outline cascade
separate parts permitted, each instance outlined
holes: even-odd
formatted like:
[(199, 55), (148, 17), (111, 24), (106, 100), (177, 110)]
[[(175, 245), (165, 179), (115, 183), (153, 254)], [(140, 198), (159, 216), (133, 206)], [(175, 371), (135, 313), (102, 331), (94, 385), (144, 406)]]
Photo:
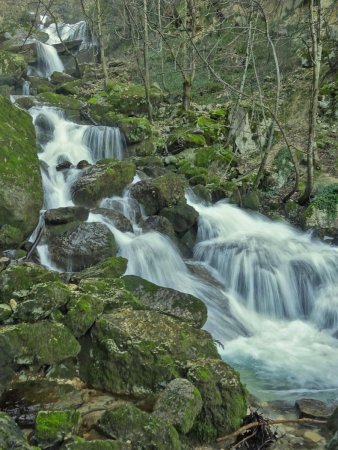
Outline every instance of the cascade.
[(37, 63), (36, 67), (30, 67), (27, 75), (35, 75), (48, 78), (51, 76), (54, 71), (63, 72), (64, 68), (63, 64), (56, 50), (53, 46), (37, 41), (36, 40), (37, 59)]
[[(271, 221), (260, 215), (246, 212), (225, 202), (207, 205), (187, 195), (188, 202), (199, 212), (198, 233), (193, 259), (188, 265), (173, 242), (157, 232), (142, 233), (138, 218), (142, 213), (140, 205), (130, 197), (127, 189), (123, 196), (103, 199), (100, 206), (122, 212), (133, 223), (133, 232), (120, 232), (109, 219), (98, 214), (90, 214), (88, 221), (105, 223), (114, 235), (121, 255), (128, 259), (127, 273), (137, 275), (160, 285), (190, 293), (202, 299), (208, 305), (208, 319), (206, 327), (223, 346), (218, 348), (225, 360), (237, 367), (251, 390), (262, 399), (304, 397), (307, 393), (330, 400), (338, 399), (338, 295), (336, 283), (338, 276), (338, 249), (313, 240), (309, 234), (301, 233), (285, 223)], [(125, 155), (125, 143), (119, 130), (115, 128), (79, 125), (67, 120), (61, 110), (45, 107), (33, 107), (30, 111), (36, 128), (45, 196), (44, 209), (72, 205), (71, 187), (79, 172), (76, 166), (82, 160), (94, 163), (103, 158), (123, 159)], [(47, 244), (38, 247), (41, 262), (52, 269), (57, 270), (50, 262)], [(193, 264), (210, 275), (207, 280), (189, 270), (189, 265)], [(61, 171), (56, 170), (57, 164), (68, 160), (71, 168)], [(53, 57), (46, 54), (48, 61)]]
[(30, 82), (28, 80), (24, 80), (22, 87), (22, 95), (30, 95)]
[(88, 48), (97, 46), (97, 42), (96, 37), (92, 34), (85, 21), (80, 21), (74, 24), (68, 24), (62, 23), (57, 25), (57, 29), (55, 23), (50, 24), (48, 27), (42, 30), (49, 35), (48, 44), (56, 44), (60, 42), (59, 34), (63, 42), (64, 41), (82, 40), (80, 50), (86, 49)]

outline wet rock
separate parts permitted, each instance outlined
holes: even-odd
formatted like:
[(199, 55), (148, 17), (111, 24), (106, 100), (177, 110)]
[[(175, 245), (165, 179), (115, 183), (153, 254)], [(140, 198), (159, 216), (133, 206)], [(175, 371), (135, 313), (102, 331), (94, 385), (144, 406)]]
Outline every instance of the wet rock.
[(51, 364), (77, 355), (80, 349), (79, 344), (66, 327), (61, 324), (44, 321), (32, 324), (26, 323), (22, 323), (15, 325), (0, 327), (0, 352), (1, 356), (0, 363), (0, 368), (15, 365), (35, 365)]
[(1, 323), (7, 320), (11, 316), (13, 312), (11, 307), (9, 305), (5, 304), (0, 304), (0, 323)]
[(81, 160), (77, 165), (76, 168), (81, 170), (86, 168), (92, 165), (87, 161), (85, 160)]
[(22, 432), (13, 419), (6, 414), (0, 411), (0, 448), (5, 450), (6, 449), (28, 450), (33, 449), (28, 444)]
[(338, 407), (336, 407), (336, 408), (332, 414), (329, 418), (327, 424), (327, 428), (331, 431), (336, 432), (338, 429)]
[(155, 405), (153, 414), (157, 417), (171, 424), (177, 428), (177, 430), (185, 434), (189, 432), (193, 426), (196, 418), (201, 411), (202, 407), (202, 400), (200, 392), (192, 383), (185, 379), (175, 379), (169, 383), (165, 389), (160, 395)]
[(332, 408), (329, 408), (327, 404), (319, 400), (313, 399), (300, 399), (295, 402), (295, 406), (298, 412), (299, 418), (309, 418), (323, 420), (327, 420), (332, 413)]
[(126, 270), (127, 266), (127, 259), (120, 257), (111, 257), (98, 264), (92, 266), (77, 273), (72, 276), (71, 280), (74, 282), (79, 283), (81, 280), (95, 278), (111, 279), (118, 278), (124, 274)]
[(1, 272), (7, 268), (10, 263), (10, 258), (6, 257), (0, 257), (0, 272)]
[(72, 167), (72, 163), (70, 161), (66, 160), (61, 162), (56, 166), (56, 171), (61, 171), (66, 170)]
[(168, 149), (169, 153), (174, 154), (180, 153), (182, 151), (188, 148), (204, 147), (206, 144), (206, 139), (200, 131), (196, 130), (191, 130), (183, 128), (179, 128), (172, 131), (169, 137), (167, 144)]
[(33, 322), (48, 318), (54, 311), (59, 309), (67, 303), (70, 297), (71, 292), (67, 285), (64, 284), (59, 281), (41, 283), (34, 286), (22, 302), (18, 303), (13, 318), (18, 321)]
[(36, 417), (34, 440), (40, 445), (44, 447), (54, 445), (62, 442), (66, 435), (74, 434), (78, 431), (80, 419), (80, 413), (75, 410), (67, 410), (63, 411), (39, 411)]
[(149, 217), (141, 223), (142, 228), (143, 232), (151, 231), (155, 231), (160, 233), (166, 235), (172, 239), (175, 238), (175, 231), (172, 224), (171, 223), (166, 217), (155, 215), (156, 216), (151, 216)]
[(329, 442), (325, 448), (325, 450), (337, 450), (338, 448), (338, 430), (333, 437)]
[(8, 224), (5, 224), (0, 227), (0, 250), (2, 249), (3, 250), (16, 247), (24, 240), (24, 236), (21, 230)]
[(136, 276), (131, 275), (123, 276), (123, 280), (127, 289), (140, 299), (141, 303), (147, 308), (155, 310), (162, 313), (167, 314), (187, 322), (196, 327), (201, 328), (205, 323), (207, 319), (207, 307), (201, 300), (191, 295), (180, 292), (170, 288), (164, 288)]
[(105, 435), (115, 438), (123, 439), (125, 441), (130, 441), (131, 449), (140, 450), (149, 450), (153, 449), (162, 450), (180, 450), (182, 448), (178, 434), (174, 427), (158, 418), (140, 410), (136, 407), (132, 405), (123, 405), (105, 412), (98, 424), (99, 429), (103, 431)]
[(172, 224), (175, 231), (179, 233), (185, 232), (191, 228), (197, 221), (199, 215), (197, 211), (191, 206), (186, 204), (179, 204), (181, 205), (176, 205), (169, 208), (165, 208), (160, 211), (160, 215), (167, 218)]
[(313, 431), (309, 430), (307, 430), (306, 432), (305, 430), (304, 437), (305, 439), (316, 444), (323, 440), (323, 437), (321, 436), (317, 433)]
[[(54, 84), (60, 84), (72, 81), (73, 79), (73, 77), (63, 72), (53, 72), (50, 78), (50, 81)], [(62, 92), (58, 92), (62, 94), (64, 93)]]
[(139, 311), (121, 308), (110, 314), (105, 314), (98, 319), (88, 335), (82, 338), (82, 350), (79, 357), (81, 378), (91, 386), (120, 394), (142, 394), (155, 390), (165, 383), (180, 376), (180, 372), (183, 361), (200, 356), (217, 358), (218, 355), (211, 336), (206, 332), (192, 327), (186, 323), (154, 311)]
[(34, 124), (36, 128), (37, 139), (40, 144), (44, 145), (51, 141), (53, 139), (54, 133), (54, 125), (52, 121), (51, 121), (49, 117), (42, 113), (35, 118)]
[(129, 161), (121, 161), (105, 160), (98, 163), (83, 170), (82, 173), (72, 186), (72, 197), (75, 204), (83, 206), (88, 206), (93, 207), (97, 206), (99, 201), (107, 197), (111, 197), (114, 195), (121, 195), (128, 184), (132, 181), (136, 171), (135, 165)]
[(133, 230), (132, 224), (131, 224), (130, 220), (126, 218), (123, 214), (117, 211), (111, 209), (105, 208), (97, 208), (91, 211), (91, 213), (95, 214), (99, 214), (103, 216), (109, 220), (117, 229), (123, 232), (132, 232)]
[(115, 239), (107, 226), (101, 223), (91, 222), (85, 222), (81, 223), (73, 222), (67, 224), (48, 227), (47, 232), (47, 240), (51, 257), (57, 266), (67, 271), (79, 271), (94, 264), (96, 264), (105, 259), (115, 255), (117, 249)]
[(87, 221), (89, 214), (89, 209), (79, 206), (75, 206), (73, 207), (64, 207), (60, 208), (50, 209), (46, 211), (44, 216), (46, 225), (59, 225), (68, 223), (76, 221)]
[(126, 442), (122, 442), (121, 440), (96, 440), (90, 441), (80, 440), (78, 437), (77, 442), (71, 443), (66, 445), (66, 450), (126, 450), (131, 449), (130, 444)]
[(52, 272), (39, 265), (32, 263), (26, 263), (19, 265), (11, 265), (5, 270), (0, 273), (0, 297), (4, 302), (8, 302), (12, 297), (14, 291), (27, 290), (31, 289), (35, 284), (50, 281), (56, 281), (60, 279), (59, 274), (55, 272)]
[(81, 293), (74, 293), (67, 306), (67, 313), (64, 318), (63, 322), (71, 331), (75, 337), (79, 337), (85, 334), (94, 323), (98, 316), (102, 314), (103, 310), (103, 301), (97, 296), (91, 294)]
[(187, 364), (187, 372), (186, 377), (190, 381), (197, 387), (201, 394), (203, 402), (202, 410), (196, 420), (193, 428), (191, 432), (192, 436), (196, 436), (200, 442), (214, 442), (217, 437), (227, 434), (239, 428), (247, 410), (247, 393), (240, 381), (239, 374), (231, 367), (221, 360), (199, 358)]

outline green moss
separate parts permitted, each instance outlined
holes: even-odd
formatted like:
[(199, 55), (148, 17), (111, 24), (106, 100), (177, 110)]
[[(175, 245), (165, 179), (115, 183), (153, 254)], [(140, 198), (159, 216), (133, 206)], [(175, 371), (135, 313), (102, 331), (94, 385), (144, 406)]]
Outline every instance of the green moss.
[(333, 223), (337, 217), (338, 205), (338, 183), (332, 183), (334, 184), (323, 185), (319, 186), (318, 192), (315, 197), (315, 199), (310, 203), (314, 206), (320, 210), (325, 212), (327, 221), (329, 223)]
[(123, 275), (126, 270), (127, 266), (127, 259), (120, 257), (112, 257), (103, 261), (103, 262), (90, 267), (78, 273), (73, 275), (73, 280), (77, 282), (84, 279), (93, 278), (111, 279), (118, 278)]
[(205, 137), (208, 142), (208, 143), (212, 143), (220, 139), (224, 136), (225, 128), (225, 124), (220, 121), (204, 116), (200, 116), (197, 120), (197, 125), (203, 132)]
[(152, 128), (150, 123), (148, 119), (143, 117), (129, 117), (122, 114), (118, 114), (114, 112), (108, 112), (104, 117), (104, 121), (107, 125), (116, 126), (122, 129), (126, 137), (129, 144), (134, 144), (150, 138), (152, 134)]
[(35, 437), (38, 443), (53, 443), (62, 441), (65, 436), (76, 432), (78, 428), (80, 419), (80, 412), (73, 410), (68, 410), (64, 411), (40, 411), (37, 413), (35, 427)]
[(73, 296), (67, 306), (67, 313), (64, 318), (64, 323), (71, 331), (74, 336), (79, 337), (85, 334), (95, 321), (103, 312), (103, 300), (99, 297), (91, 294), (81, 293), (75, 293)]
[(37, 99), (43, 102), (47, 103), (52, 106), (58, 107), (67, 110), (74, 110), (78, 111), (81, 107), (81, 101), (73, 97), (54, 93), (50, 92), (45, 92), (37, 95)]
[(21, 230), (10, 225), (4, 224), (0, 229), (0, 249), (7, 249), (16, 246), (22, 242), (24, 238), (23, 234)]
[(12, 75), (18, 77), (22, 76), (26, 69), (27, 69), (27, 65), (23, 56), (19, 54), (3, 50), (0, 50), (0, 74)]
[(165, 206), (169, 207), (184, 201), (185, 195), (185, 191), (186, 183), (183, 176), (178, 175), (173, 173), (169, 173), (162, 176), (155, 178), (153, 181), (154, 186), (159, 189), (161, 195), (164, 200)]

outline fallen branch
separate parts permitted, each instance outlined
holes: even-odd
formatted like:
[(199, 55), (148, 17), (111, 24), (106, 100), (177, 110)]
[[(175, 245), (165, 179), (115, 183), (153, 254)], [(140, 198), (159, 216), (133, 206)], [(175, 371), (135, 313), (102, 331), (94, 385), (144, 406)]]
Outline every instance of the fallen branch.
[(256, 435), (256, 431), (255, 431), (249, 435), (233, 445), (231, 448), (234, 450), (239, 447), (244, 443)]
[(236, 431), (230, 434), (224, 436), (217, 439), (216, 442), (221, 442), (233, 438), (250, 429), (256, 427), (268, 425), (274, 425), (292, 423), (307, 423), (320, 424), (324, 424), (328, 421), (315, 419), (305, 418), (301, 418), (299, 419), (288, 419), (266, 420), (253, 422), (243, 426)]

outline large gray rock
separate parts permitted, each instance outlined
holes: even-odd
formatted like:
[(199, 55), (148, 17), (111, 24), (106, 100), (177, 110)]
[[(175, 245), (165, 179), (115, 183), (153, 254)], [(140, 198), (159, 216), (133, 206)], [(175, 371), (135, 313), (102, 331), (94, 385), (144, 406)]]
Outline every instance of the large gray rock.
[(101, 223), (91, 222), (79, 223), (73, 222), (68, 224), (48, 227), (47, 234), (47, 240), (51, 257), (57, 266), (67, 271), (78, 271), (90, 266), (96, 264), (105, 259), (115, 255), (117, 249), (114, 236), (106, 225)]
[(191, 228), (197, 221), (199, 215), (197, 211), (191, 206), (186, 204), (179, 204), (181, 205), (176, 205), (169, 208), (165, 208), (160, 211), (160, 215), (166, 217), (172, 224), (175, 231), (179, 233), (185, 232)]
[(66, 207), (51, 209), (46, 211), (44, 216), (46, 225), (59, 225), (69, 223), (75, 221), (87, 221), (89, 214), (89, 210), (83, 207), (76, 206), (78, 207)]
[(0, 411), (0, 449), (7, 450), (29, 450), (33, 448), (27, 444), (28, 443), (23, 434), (23, 433), (12, 418), (6, 414)]
[(117, 229), (123, 232), (132, 232), (133, 230), (132, 224), (131, 224), (130, 220), (125, 217), (121, 212), (114, 210), (106, 208), (97, 208), (91, 211), (91, 213), (95, 214), (99, 214), (108, 219), (108, 221), (112, 223)]

